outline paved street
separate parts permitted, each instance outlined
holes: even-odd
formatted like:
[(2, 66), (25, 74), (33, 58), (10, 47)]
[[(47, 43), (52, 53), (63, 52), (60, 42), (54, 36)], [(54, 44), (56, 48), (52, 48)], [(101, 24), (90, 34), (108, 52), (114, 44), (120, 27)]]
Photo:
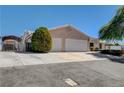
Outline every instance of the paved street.
[[(31, 86), (33, 87), (37, 86), (44, 87), (69, 87), (70, 85), (65, 82), (65, 79), (71, 79), (77, 83), (77, 88), (78, 86), (85, 87), (102, 87), (123, 86), (124, 86), (124, 63), (120, 63), (124, 61), (123, 59), (121, 59), (121, 62), (116, 60), (115, 61), (107, 58), (103, 58), (103, 56), (97, 59), (98, 55), (93, 57), (93, 55), (91, 55), (94, 60), (84, 60), (80, 61), (81, 57), (78, 58), (80, 59), (74, 59), (78, 61), (73, 62), (69, 61), (73, 59), (68, 58), (70, 59), (69, 60), (65, 59), (59, 54), (55, 53), (54, 54), (50, 53), (51, 54), (49, 58), (47, 54), (46, 54), (44, 54), (44, 57), (47, 55), (46, 60), (41, 57), (41, 54), (37, 54), (37, 56), (33, 56), (36, 54), (29, 54), (31, 55), (24, 54), (26, 59), (24, 60), (22, 57), (23, 54), (20, 54), (12, 52), (4, 52), (0, 54), (5, 54), (0, 56), (0, 63), (5, 62), (5, 63), (3, 67), (2, 65), (0, 68), (0, 86), (5, 87), (3, 86), (15, 87), (13, 86), (20, 87), (27, 87)], [(34, 64), (26, 65), (25, 66), (25, 62), (29, 63), (28, 62), (27, 60), (29, 60)], [(38, 55), (40, 56), (41, 62), (42, 64), (39, 64), (36, 59), (39, 59)], [(83, 53), (76, 53), (78, 54), (72, 53), (72, 55), (86, 55)], [(58, 59), (60, 56), (62, 57), (61, 61), (59, 63)], [(51, 63), (49, 61), (54, 59), (54, 60), (56, 61)], [(57, 57), (56, 60), (54, 58), (56, 54)], [(13, 65), (9, 66), (7, 62)], [(47, 64), (45, 64), (46, 61), (49, 60)], [(33, 61), (37, 62), (35, 65), (33, 62)], [(44, 64), (43, 64), (43, 60), (45, 60), (44, 62)], [(6, 66), (5, 66), (7, 63), (8, 67)], [(65, 55), (68, 55), (67, 52)], [(65, 62), (62, 62), (62, 60), (63, 59), (63, 60)], [(67, 58), (65, 57), (64, 55), (64, 58)], [(118, 59), (118, 58), (119, 57), (115, 58)], [(55, 63), (57, 62), (58, 60), (58, 63)], [(28, 59), (31, 58), (33, 59)], [(12, 64), (17, 64), (15, 65)]]

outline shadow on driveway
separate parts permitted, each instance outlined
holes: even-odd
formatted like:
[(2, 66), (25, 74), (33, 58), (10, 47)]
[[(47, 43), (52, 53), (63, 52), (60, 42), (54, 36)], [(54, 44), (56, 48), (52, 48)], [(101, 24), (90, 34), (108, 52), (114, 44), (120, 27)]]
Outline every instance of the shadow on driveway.
[(116, 56), (104, 54), (98, 53), (86, 53), (94, 56), (95, 56), (99, 58), (106, 58), (114, 62), (123, 63), (124, 63), (124, 57), (123, 56), (119, 57), (121, 56)]
[(15, 51), (15, 53), (26, 54), (46, 54), (48, 53), (42, 52), (21, 52)]

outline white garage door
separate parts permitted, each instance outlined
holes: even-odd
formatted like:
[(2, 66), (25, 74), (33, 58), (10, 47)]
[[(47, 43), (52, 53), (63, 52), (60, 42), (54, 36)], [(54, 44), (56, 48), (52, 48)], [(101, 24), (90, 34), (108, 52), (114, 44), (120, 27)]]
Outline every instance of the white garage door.
[(87, 51), (88, 49), (88, 45), (87, 47), (88, 43), (86, 40), (82, 40), (70, 39), (66, 39), (66, 45), (65, 50), (68, 51)]
[(52, 38), (52, 50), (50, 51), (56, 51), (54, 52), (58, 51), (61, 51), (62, 45), (62, 39), (60, 38)]

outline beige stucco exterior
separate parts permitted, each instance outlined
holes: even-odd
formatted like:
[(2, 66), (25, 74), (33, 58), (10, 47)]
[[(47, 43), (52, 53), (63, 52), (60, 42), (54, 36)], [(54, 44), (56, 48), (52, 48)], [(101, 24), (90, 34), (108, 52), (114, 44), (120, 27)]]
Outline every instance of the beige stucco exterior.
[[(82, 32), (81, 32), (77, 29), (70, 25), (65, 25), (65, 26), (57, 27), (57, 28), (49, 30), (50, 33), (53, 39), (54, 38), (55, 41), (55, 38), (61, 38), (61, 51), (73, 51), (73, 49), (74, 49), (74, 51), (88, 51), (89, 48), (89, 41), (88, 40), (89, 40), (89, 37), (87, 35)], [(75, 43), (76, 44), (77, 43), (78, 45), (80, 45), (79, 49), (80, 48), (80, 50), (76, 49), (76, 47), (74, 48), (73, 43)], [(82, 47), (86, 45), (83, 45), (83, 42), (87, 42), (87, 43), (84, 43), (84, 44), (87, 44), (87, 47)], [(71, 44), (73, 48), (71, 49)], [(70, 50), (69, 50), (69, 47), (70, 47)], [(82, 45), (80, 43), (82, 43)], [(82, 48), (80, 48), (81, 46)], [(85, 50), (84, 48), (86, 48)], [(82, 41), (82, 42), (81, 42)], [(70, 43), (69, 42), (70, 42)], [(78, 43), (79, 42), (79, 43)], [(76, 45), (75, 46), (76, 46)], [(77, 47), (78, 48), (78, 47)], [(67, 48), (68, 48), (68, 49)]]

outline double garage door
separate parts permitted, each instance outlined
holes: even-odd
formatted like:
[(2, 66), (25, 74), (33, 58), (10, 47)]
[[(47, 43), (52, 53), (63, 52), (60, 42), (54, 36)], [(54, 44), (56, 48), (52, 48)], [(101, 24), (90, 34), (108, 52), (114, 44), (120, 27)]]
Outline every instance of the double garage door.
[[(81, 51), (87, 51), (88, 49), (88, 44), (87, 40), (83, 40), (73, 39), (65, 39), (65, 41), (63, 44), (62, 38), (53, 38), (52, 40), (53, 42), (52, 47), (53, 45), (52, 50), (52, 51), (56, 51), (57, 52), (62, 51), (74, 52), (78, 51), (76, 52)], [(64, 50), (63, 51), (63, 46), (64, 46)]]

